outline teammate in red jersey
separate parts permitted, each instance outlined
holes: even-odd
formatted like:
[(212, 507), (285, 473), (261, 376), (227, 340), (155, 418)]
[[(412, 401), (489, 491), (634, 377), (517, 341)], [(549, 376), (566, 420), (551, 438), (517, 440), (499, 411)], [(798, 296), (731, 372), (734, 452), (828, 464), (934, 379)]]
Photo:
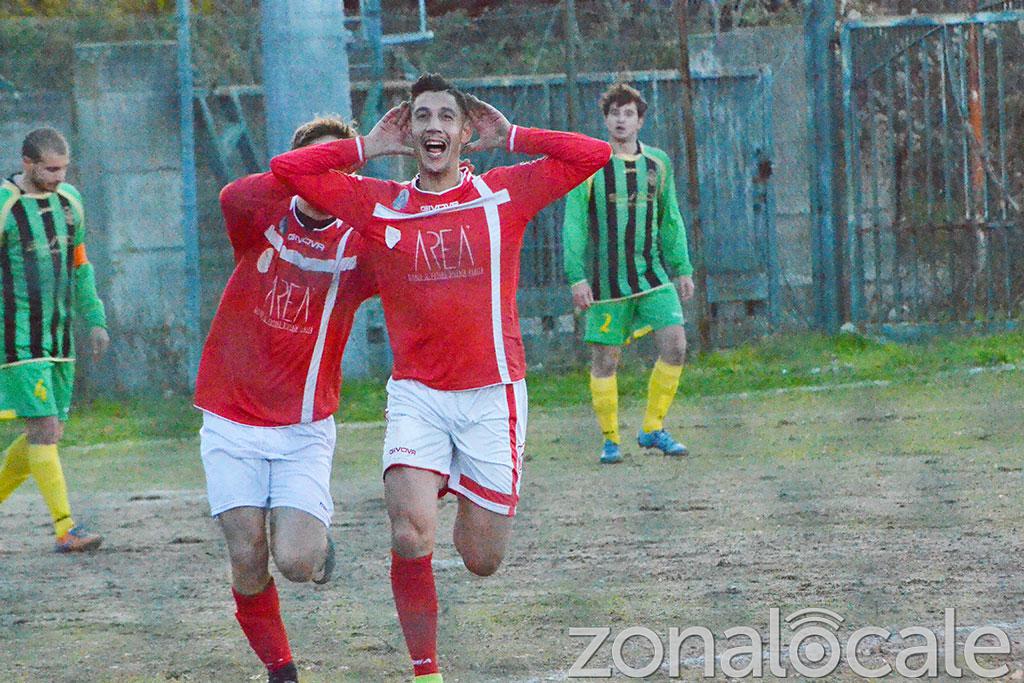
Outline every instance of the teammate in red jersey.
[[(542, 209), (599, 170), (611, 158), (609, 144), (582, 135), (514, 126), (496, 109), (457, 90), (443, 78), (434, 74), (421, 77), (412, 87), (411, 100), (389, 111), (366, 137), (303, 148), (274, 158), (270, 165), (276, 176), (325, 211), (345, 216), (369, 240), (394, 356), (394, 369), (388, 385), (388, 423), (383, 456), (385, 495), (391, 524), (392, 548), (391, 581), (398, 613), (418, 681), (441, 681), (436, 654), (437, 599), (431, 563), (436, 529), (436, 497), (450, 491), (459, 497), (453, 540), (468, 570), (481, 576), (494, 573), (503, 559), (518, 498), (527, 418), (524, 353), (515, 298), (519, 273), (519, 254), (527, 223)], [(412, 181), (400, 183), (347, 175), (336, 171), (387, 154), (415, 154), (420, 172)], [(459, 166), (460, 153), (497, 148), (544, 157), (526, 164), (492, 169), (478, 176)]]
[[(212, 516), (217, 516), (228, 545), (237, 618), (253, 649), (268, 669), (270, 682), (298, 681), (280, 611), (276, 587), (267, 567), (271, 553), (280, 572), (291, 581), (325, 583), (334, 566), (334, 547), (327, 532), (333, 508), (329, 485), (336, 435), (333, 414), (338, 407), (342, 355), (358, 305), (375, 292), (375, 284), (362, 262), (360, 238), (348, 225), (297, 197), (269, 172), (239, 179), (221, 190), (221, 204), (236, 263), (216, 313), (201, 357), (194, 404), (204, 412), (200, 438)], [(355, 136), (352, 128), (338, 119), (320, 118), (301, 126), (293, 136), (292, 148)], [(269, 509), (269, 544), (266, 530)]]

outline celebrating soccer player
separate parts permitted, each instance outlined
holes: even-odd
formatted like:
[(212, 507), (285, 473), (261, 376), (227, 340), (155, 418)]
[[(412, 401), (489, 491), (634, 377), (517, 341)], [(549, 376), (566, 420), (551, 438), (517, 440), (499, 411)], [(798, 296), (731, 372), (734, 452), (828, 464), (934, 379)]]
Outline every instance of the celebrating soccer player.
[(686, 343), (680, 299), (689, 300), (694, 291), (684, 223), (679, 212), (670, 158), (662, 151), (638, 141), (648, 104), (637, 90), (625, 83), (616, 83), (599, 98), (614, 154), (605, 166), (567, 196), (563, 230), (564, 262), (575, 308), (586, 311), (585, 340), (592, 345), (591, 387), (593, 406), (605, 439), (599, 462), (621, 462), (616, 373), (622, 346), (632, 338), (653, 330), (659, 357), (650, 376), (647, 408), (637, 440), (641, 447), (655, 448), (671, 456), (687, 455), (687, 449), (664, 429), (664, 419), (676, 393), (685, 357)]
[[(450, 491), (460, 498), (452, 537), (466, 567), (478, 576), (494, 573), (503, 559), (519, 494), (527, 419), (525, 360), (515, 298), (519, 271), (519, 254), (526, 225), (540, 210), (597, 171), (611, 156), (608, 144), (581, 135), (513, 126), (497, 109), (459, 91), (441, 76), (423, 75), (412, 87), (411, 100), (389, 111), (367, 136), (293, 151), (271, 160), (273, 173), (323, 210), (345, 216), (370, 240), (395, 361), (388, 387), (388, 420), (383, 457), (385, 495), (392, 531), (391, 583), (417, 682), (441, 682), (436, 651), (437, 599), (431, 561), (435, 539), (438, 496)], [(419, 174), (409, 182), (391, 182), (341, 174), (337, 170), (383, 155), (412, 153), (417, 158)], [(499, 148), (544, 158), (515, 166), (495, 168), (479, 176), (459, 165), (460, 152)]]
[(96, 292), (94, 271), (86, 256), (84, 213), (80, 193), (64, 181), (69, 163), (69, 148), (63, 136), (51, 127), (30, 131), (22, 143), (23, 171), (8, 178), (0, 187), (0, 273), (3, 296), (4, 361), (0, 368), (0, 407), (25, 420), (25, 431), (6, 449), (0, 471), (0, 501), (4, 500), (31, 475), (36, 481), (53, 519), (58, 553), (96, 549), (102, 542), (101, 536), (74, 524), (65, 481), (57, 446), (69, 413), (75, 369), (75, 357), (72, 321), (76, 314), (90, 326), (90, 344), (97, 359), (109, 345), (104, 307)]
[[(280, 611), (277, 590), (268, 569), (270, 554), (280, 572), (291, 581), (325, 583), (334, 569), (334, 547), (328, 533), (333, 507), (329, 484), (336, 438), (335, 413), (339, 398), (342, 356), (357, 306), (376, 291), (362, 258), (358, 235), (344, 222), (309, 205), (268, 172), (239, 179), (221, 190), (221, 204), (236, 263), (211, 326), (200, 363), (194, 403), (204, 412), (200, 441), (212, 516), (217, 516), (228, 545), (237, 620), (256, 654), (267, 667), (271, 683), (297, 682), (297, 674)], [(318, 118), (300, 127), (293, 136), (292, 148), (355, 136), (352, 128), (338, 119)], [(269, 508), (269, 544), (266, 528)]]

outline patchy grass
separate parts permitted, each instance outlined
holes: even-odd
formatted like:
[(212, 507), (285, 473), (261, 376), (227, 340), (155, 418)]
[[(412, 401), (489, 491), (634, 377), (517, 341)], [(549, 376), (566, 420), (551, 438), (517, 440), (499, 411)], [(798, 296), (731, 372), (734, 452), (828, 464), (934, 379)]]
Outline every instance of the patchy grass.
[[(809, 386), (827, 386), (862, 381), (905, 381), (930, 377), (942, 372), (1024, 363), (1024, 332), (988, 336), (934, 340), (925, 344), (898, 344), (852, 334), (829, 336), (813, 334), (773, 336), (741, 347), (697, 355), (688, 363), (680, 385), (680, 400), (754, 391)], [(158, 438), (179, 438), (194, 435), (201, 423), (199, 412), (191, 406), (190, 396), (117, 400), (99, 399), (76, 405), (66, 431), (65, 446)], [(590, 404), (587, 366), (568, 372), (543, 371), (529, 374), (530, 403), (533, 410)], [(343, 389), (339, 420), (345, 422), (382, 421), (387, 393), (382, 379), (346, 380)], [(634, 349), (627, 349), (618, 380), (623, 405), (645, 400), (650, 363)], [(9, 442), (18, 428), (17, 422), (0, 425), (0, 437)]]

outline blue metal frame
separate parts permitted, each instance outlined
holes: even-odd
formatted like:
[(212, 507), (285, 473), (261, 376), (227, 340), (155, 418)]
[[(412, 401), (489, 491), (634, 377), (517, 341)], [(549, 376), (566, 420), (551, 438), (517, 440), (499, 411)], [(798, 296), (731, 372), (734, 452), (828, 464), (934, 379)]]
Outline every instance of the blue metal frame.
[(188, 333), (188, 381), (192, 387), (196, 376), (201, 351), (200, 324), (200, 290), (199, 237), (198, 227), (194, 122), (194, 105), (190, 20), (190, 0), (177, 0), (178, 42), (178, 64), (180, 123), (182, 222), (182, 233), (184, 244), (186, 284), (186, 322)]
[(832, 115), (834, 98), (831, 40), (833, 36), (836, 13), (834, 3), (805, 0), (805, 56), (809, 103), (808, 110), (808, 128), (811, 150), (809, 156), (809, 199), (812, 223), (812, 263), (815, 303), (815, 322), (819, 329), (828, 332), (836, 331), (840, 326), (839, 294), (839, 267), (836, 250), (836, 219), (833, 208), (834, 196), (835, 146), (836, 126)]

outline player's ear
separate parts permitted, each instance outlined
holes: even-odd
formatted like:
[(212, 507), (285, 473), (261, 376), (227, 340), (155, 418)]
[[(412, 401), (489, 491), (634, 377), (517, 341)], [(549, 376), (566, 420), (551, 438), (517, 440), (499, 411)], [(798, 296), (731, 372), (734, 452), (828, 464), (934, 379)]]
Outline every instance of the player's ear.
[(474, 131), (471, 119), (467, 116), (465, 116), (460, 134), (461, 143), (464, 145), (470, 141), (473, 136)]

